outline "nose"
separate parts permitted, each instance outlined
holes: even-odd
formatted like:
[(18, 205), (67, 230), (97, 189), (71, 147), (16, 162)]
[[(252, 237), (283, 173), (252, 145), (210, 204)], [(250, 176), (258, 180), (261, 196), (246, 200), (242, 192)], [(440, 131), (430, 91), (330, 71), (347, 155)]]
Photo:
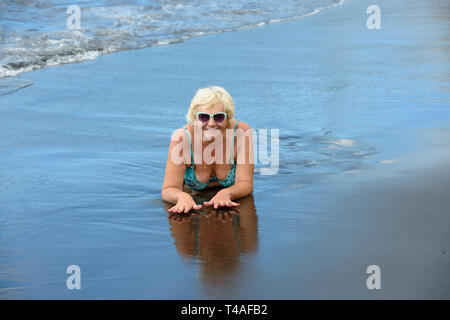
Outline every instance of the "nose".
[(216, 124), (214, 118), (215, 117), (210, 117), (210, 119), (208, 121), (208, 126), (211, 127), (215, 126)]

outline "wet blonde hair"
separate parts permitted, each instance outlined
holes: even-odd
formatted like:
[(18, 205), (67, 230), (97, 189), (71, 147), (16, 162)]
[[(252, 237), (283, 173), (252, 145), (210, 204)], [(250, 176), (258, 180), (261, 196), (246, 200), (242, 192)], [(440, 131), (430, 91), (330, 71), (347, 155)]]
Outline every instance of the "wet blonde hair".
[(193, 124), (195, 120), (195, 115), (200, 105), (205, 105), (209, 108), (220, 102), (222, 102), (224, 106), (224, 110), (227, 114), (227, 120), (233, 119), (234, 115), (234, 103), (231, 96), (224, 88), (216, 86), (207, 86), (209, 87), (199, 89), (192, 100), (187, 114), (186, 119), (189, 124)]

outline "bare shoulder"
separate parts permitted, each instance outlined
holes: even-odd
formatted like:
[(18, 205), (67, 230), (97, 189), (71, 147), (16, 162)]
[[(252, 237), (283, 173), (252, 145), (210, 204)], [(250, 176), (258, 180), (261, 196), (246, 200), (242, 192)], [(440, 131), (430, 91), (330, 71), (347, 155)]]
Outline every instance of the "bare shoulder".
[(171, 142), (179, 142), (183, 141), (183, 140), (186, 136), (185, 130), (184, 127), (183, 127), (175, 130), (172, 134), (171, 138)]
[(237, 127), (237, 129), (241, 129), (245, 131), (250, 130), (248, 129), (252, 129), (251, 128), (247, 123), (243, 121), (239, 121)]

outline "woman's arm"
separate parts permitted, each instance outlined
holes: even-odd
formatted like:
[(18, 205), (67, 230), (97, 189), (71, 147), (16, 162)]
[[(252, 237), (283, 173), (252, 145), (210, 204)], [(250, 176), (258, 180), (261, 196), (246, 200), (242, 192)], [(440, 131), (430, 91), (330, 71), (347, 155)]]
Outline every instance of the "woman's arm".
[(190, 147), (182, 144), (187, 144), (187, 138), (183, 130), (184, 129), (178, 129), (172, 136), (169, 148), (165, 172), (164, 180), (161, 192), (162, 199), (168, 202), (176, 204), (167, 211), (171, 212), (186, 213), (192, 209), (196, 210), (202, 207), (201, 205), (197, 205), (191, 196), (187, 192), (182, 191), (184, 178), (184, 172), (186, 168), (185, 162), (183, 161), (183, 157), (189, 156), (182, 150), (189, 150)]
[(240, 122), (236, 133), (237, 135), (237, 161), (235, 179), (235, 184), (220, 191), (228, 194), (231, 200), (239, 199), (252, 193), (253, 191), (254, 159), (253, 146), (253, 135), (250, 127), (247, 123)]
[(253, 191), (253, 185), (251, 182), (247, 181), (238, 181), (240, 182), (236, 182), (233, 186), (220, 190), (219, 192), (229, 195), (227, 196), (232, 200), (238, 199), (246, 196), (252, 193)]

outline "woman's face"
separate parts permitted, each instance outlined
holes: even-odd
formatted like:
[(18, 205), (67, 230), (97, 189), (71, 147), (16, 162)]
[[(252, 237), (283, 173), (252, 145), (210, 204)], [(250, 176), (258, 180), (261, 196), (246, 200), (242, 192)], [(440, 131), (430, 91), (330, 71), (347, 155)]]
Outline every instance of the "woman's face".
[[(204, 132), (211, 129), (216, 129), (221, 130), (223, 133), (227, 127), (228, 123), (228, 118), (219, 123), (214, 121), (213, 117), (210, 117), (209, 121), (205, 123), (202, 123), (202, 131)], [(198, 107), (197, 112), (203, 112), (207, 113), (212, 114), (220, 112), (225, 112), (224, 106), (222, 102), (220, 102), (209, 108), (205, 105), (201, 105)]]

